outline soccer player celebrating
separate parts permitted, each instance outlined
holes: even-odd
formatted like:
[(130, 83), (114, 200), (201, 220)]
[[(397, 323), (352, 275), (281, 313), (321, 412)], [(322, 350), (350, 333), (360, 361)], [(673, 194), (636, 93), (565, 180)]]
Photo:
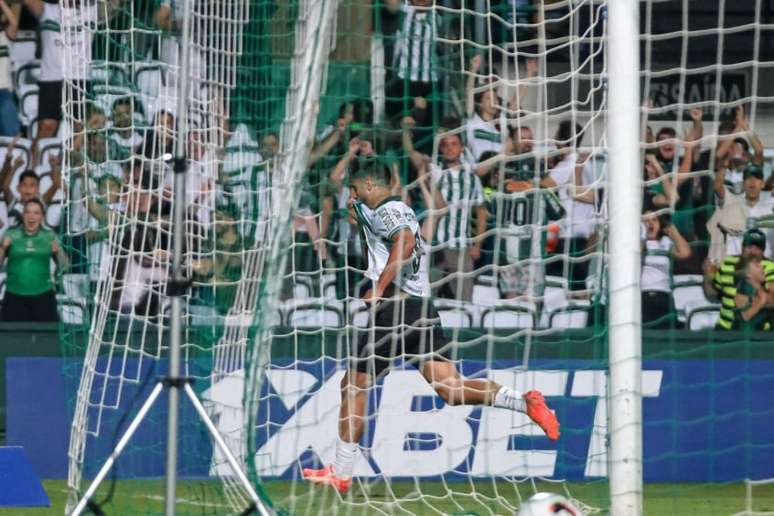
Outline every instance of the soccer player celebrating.
[(448, 405), (487, 405), (526, 413), (553, 440), (559, 439), (559, 422), (548, 408), (541, 393), (534, 390), (523, 394), (488, 380), (463, 378), (449, 359), (449, 346), (442, 333), (438, 315), (429, 296), (427, 257), (415, 212), (398, 198), (390, 195), (390, 171), (375, 158), (357, 163), (358, 167), (351, 175), (350, 216), (359, 227), (362, 240), (366, 243), (368, 264), (367, 275), (374, 285), (363, 298), (372, 308), (368, 329), (361, 333), (341, 385), (341, 402), (335, 462), (321, 469), (303, 469), (303, 476), (311, 482), (332, 486), (342, 494), (349, 489), (355, 460), (366, 421), (366, 405), (369, 390), (377, 378), (388, 373), (391, 360), (398, 358), (416, 364), (422, 375)]

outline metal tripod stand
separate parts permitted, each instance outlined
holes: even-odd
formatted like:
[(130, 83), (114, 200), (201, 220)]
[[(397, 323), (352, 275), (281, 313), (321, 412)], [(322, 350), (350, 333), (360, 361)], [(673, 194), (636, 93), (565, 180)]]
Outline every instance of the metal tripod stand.
[(158, 382), (102, 467), (72, 512), (71, 516), (78, 516), (88, 507), (94, 508), (92, 498), (141, 423), (164, 389), (169, 388), (169, 401), (167, 434), (165, 514), (169, 516), (175, 515), (177, 472), (178, 417), (180, 389), (186, 394), (218, 447), (222, 451), (239, 482), (248, 494), (252, 502), (242, 514), (258, 513), (262, 516), (269, 516), (274, 513), (260, 498), (215, 426), (192, 388), (190, 379), (180, 375), (180, 360), (183, 324), (183, 296), (187, 289), (188, 283), (184, 277), (182, 269), (183, 239), (186, 234), (184, 220), (186, 209), (186, 174), (188, 169), (186, 155), (186, 140), (188, 120), (187, 103), (189, 88), (190, 53), (187, 43), (189, 39), (191, 19), (191, 0), (182, 0), (184, 12), (179, 62), (177, 111), (178, 121), (174, 167), (173, 243), (171, 277), (166, 294), (171, 297), (171, 317), (169, 359), (169, 375)]

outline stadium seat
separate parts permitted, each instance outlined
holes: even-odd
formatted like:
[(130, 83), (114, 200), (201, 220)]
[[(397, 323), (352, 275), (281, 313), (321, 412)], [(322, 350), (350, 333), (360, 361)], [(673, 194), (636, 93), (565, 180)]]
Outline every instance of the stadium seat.
[(126, 72), (123, 67), (116, 63), (109, 63), (105, 61), (95, 61), (91, 63), (89, 72), (91, 81), (97, 84), (106, 84), (123, 87), (131, 87), (131, 83)]
[(441, 321), (441, 325), (445, 328), (470, 328), (473, 324), (473, 319), (470, 313), (462, 309), (444, 309), (438, 311)]
[[(489, 274), (475, 274), (475, 284), (478, 285), (490, 287), (497, 287), (498, 284), (496, 279), (493, 275)], [(474, 270), (474, 275), (476, 272)]]
[(19, 100), (19, 115), (22, 125), (29, 126), (33, 120), (37, 118), (38, 108), (38, 84), (26, 84), (21, 86), (19, 92), (17, 93)]
[[(254, 326), (255, 320), (255, 314), (252, 312), (246, 312), (244, 313), (234, 313), (226, 315), (223, 321), (224, 326), (237, 327), (248, 329)], [(270, 325), (278, 325), (282, 324), (282, 314), (278, 309), (272, 312), (269, 318)]]
[(287, 313), (286, 320), (286, 325), (291, 327), (328, 328), (336, 328), (344, 326), (344, 317), (340, 308), (329, 303), (322, 304), (312, 303), (314, 304), (298, 305), (290, 308)]
[(47, 206), (45, 216), (45, 225), (49, 228), (58, 231), (62, 222), (63, 204), (62, 200), (57, 200), (55, 199)]
[(720, 305), (704, 304), (698, 303), (689, 303), (686, 308), (686, 314), (687, 320), (686, 327), (690, 330), (694, 330), (713, 329), (718, 319), (720, 309)]
[(477, 319), (477, 308), (475, 304), (461, 301), (446, 299), (434, 299), (434, 305), (440, 317), (442, 326), (446, 328), (469, 328), (474, 326)]
[(130, 88), (126, 87), (102, 84), (93, 86), (94, 101), (108, 116), (112, 111), (113, 102), (117, 99), (125, 97), (135, 97), (135, 93)]
[(566, 278), (554, 276), (546, 276), (543, 297), (543, 301), (539, 321), (539, 328), (581, 328), (586, 327), (590, 310), (590, 302), (586, 300), (572, 299), (568, 296), (568, 284)]
[(337, 300), (336, 283), (336, 277), (335, 273), (323, 273), (321, 281), (321, 290), (323, 298), (333, 300)]
[[(52, 200), (46, 208), (45, 219), (46, 226), (54, 230), (58, 230), (61, 222), (65, 193), (63, 189), (59, 189)], [(40, 178), (40, 190), (41, 194), (47, 191), (50, 187), (52, 183), (50, 171), (39, 176)]]
[(591, 308), (589, 304), (585, 305), (574, 303), (563, 308), (550, 313), (549, 316), (548, 327), (554, 329), (584, 328), (588, 325), (589, 315)]
[(482, 313), (481, 318), (481, 327), (485, 329), (503, 329), (507, 328), (520, 329), (532, 329), (535, 325), (535, 313), (534, 308), (528, 303), (513, 303), (505, 304), (485, 309)]
[(89, 294), (89, 274), (84, 274), (68, 273), (62, 275), (62, 286), (64, 295), (69, 299), (77, 301), (86, 301)]
[(10, 57), (14, 70), (19, 70), (28, 63), (35, 60), (37, 44), (37, 38), (34, 31), (25, 31), (24, 35), (20, 30), (15, 40), (11, 42), (9, 51)]
[(542, 308), (538, 325), (542, 328), (546, 328), (550, 327), (550, 318), (553, 313), (560, 311), (568, 307), (569, 303), (566, 289), (555, 282), (547, 282), (544, 288), (543, 297)]
[(62, 140), (56, 136), (52, 138), (45, 138), (37, 141), (37, 146), (40, 156), (39, 162), (46, 171), (50, 170), (49, 159), (52, 155), (52, 154), (61, 156), (62, 150)]
[(677, 275), (673, 277), (673, 297), (678, 320), (684, 323), (687, 319), (687, 308), (690, 306), (704, 306), (712, 304), (705, 297), (702, 286), (703, 279), (701, 275)]
[(479, 284), (475, 284), (473, 288), (472, 303), (478, 306), (487, 306), (499, 303), (500, 299), (500, 290), (495, 286)]
[(37, 85), (40, 72), (40, 62), (36, 59), (25, 64), (15, 72), (14, 81), (14, 87), (16, 92), (20, 92), (23, 85)]
[(87, 312), (85, 303), (80, 303), (70, 299), (63, 295), (57, 295), (57, 307), (61, 323), (72, 325), (81, 325), (86, 322)]
[[(34, 140), (37, 136), (37, 133), (39, 124), (39, 120), (37, 116), (29, 122), (27, 132), (29, 138)], [(64, 121), (60, 122), (60, 127), (57, 135), (63, 134), (61, 128), (64, 124)]]
[(311, 289), (309, 285), (305, 283), (301, 282), (297, 282), (293, 284), (293, 299), (300, 301), (308, 301), (311, 297)]
[(369, 314), (369, 307), (360, 299), (353, 298), (345, 301), (345, 306), (348, 306), (349, 324), (356, 327), (363, 328), (367, 326)]

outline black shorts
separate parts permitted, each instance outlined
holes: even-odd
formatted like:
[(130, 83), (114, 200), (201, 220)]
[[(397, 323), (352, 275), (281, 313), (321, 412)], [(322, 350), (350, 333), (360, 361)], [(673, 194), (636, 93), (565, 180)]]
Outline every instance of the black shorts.
[(62, 95), (63, 81), (54, 81), (46, 82), (40, 81), (38, 84), (39, 88), (38, 105), (38, 119), (52, 119), (58, 121), (62, 119)]
[(448, 342), (443, 334), (439, 316), (430, 298), (408, 297), (407, 298), (383, 301), (376, 307), (375, 320), (369, 318), (369, 326), (358, 331), (356, 342), (356, 351), (350, 359), (350, 367), (359, 372), (365, 372), (377, 377), (385, 374), (394, 359), (399, 358), (411, 363), (420, 363), (427, 360), (448, 360), (450, 352)]
[[(47, 82), (39, 81), (38, 114), (38, 119), (50, 119), (61, 121), (63, 117), (63, 81), (51, 81)], [(90, 87), (90, 81), (79, 81), (75, 80), (68, 89), (70, 93), (70, 98), (66, 99), (71, 105), (70, 113), (74, 120), (85, 122), (86, 117), (85, 108), (85, 100), (87, 96), (86, 92)]]

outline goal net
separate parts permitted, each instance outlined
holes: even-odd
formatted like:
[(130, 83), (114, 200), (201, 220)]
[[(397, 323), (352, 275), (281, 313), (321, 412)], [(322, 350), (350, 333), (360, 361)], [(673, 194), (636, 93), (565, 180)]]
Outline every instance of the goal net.
[[(172, 205), (178, 85), (187, 82), (186, 186), (184, 268), (190, 283), (184, 297), (183, 367), (227, 442), (267, 502), (292, 513), (511, 514), (536, 491), (560, 492), (586, 512), (604, 511), (609, 504), (608, 412), (608, 314), (638, 308), (608, 306), (608, 197), (608, 133), (609, 44), (607, 1), (525, 1), (329, 0), (190, 2), (190, 38), (182, 41), (183, 2), (141, 1), (61, 7), (66, 76), (62, 127), (65, 197), (62, 203), (62, 236), (73, 262), (60, 296), (66, 378), (73, 394), (68, 483), (73, 503), (108, 455), (167, 364)], [(741, 333), (712, 331), (718, 319), (735, 318), (727, 297), (707, 298), (701, 283), (705, 256), (719, 268), (715, 281), (723, 288), (725, 258), (742, 253), (746, 230), (759, 227), (770, 241), (770, 166), (762, 145), (770, 129), (772, 49), (762, 43), (772, 30), (762, 19), (760, 3), (740, 13), (721, 6), (700, 12), (683, 2), (641, 2), (641, 143), (643, 204), (642, 243), (642, 384), (645, 481), (658, 483), (660, 510), (667, 514), (706, 495), (703, 484), (772, 478), (773, 449), (763, 429), (774, 414), (756, 395), (774, 390), (770, 351), (764, 333), (765, 311)], [(333, 462), (338, 432), (340, 386), (350, 354), (368, 325), (369, 311), (362, 298), (370, 287), (360, 231), (348, 218), (351, 166), (359, 154), (374, 153), (392, 173), (391, 190), (417, 213), (430, 267), (428, 279), (454, 364), (467, 377), (489, 379), (519, 391), (540, 390), (562, 423), (562, 438), (552, 443), (524, 414), (491, 407), (446, 406), (414, 367), (398, 360), (370, 392), (353, 485), (345, 495), (304, 483), (300, 470)], [(186, 402), (181, 411), (179, 511), (240, 514), (250, 501)], [(159, 404), (149, 414), (94, 501), (119, 512), (158, 512), (163, 502), (166, 407)], [(760, 174), (762, 194), (752, 212), (736, 199)], [(180, 78), (180, 51), (190, 52), (191, 73)]]

